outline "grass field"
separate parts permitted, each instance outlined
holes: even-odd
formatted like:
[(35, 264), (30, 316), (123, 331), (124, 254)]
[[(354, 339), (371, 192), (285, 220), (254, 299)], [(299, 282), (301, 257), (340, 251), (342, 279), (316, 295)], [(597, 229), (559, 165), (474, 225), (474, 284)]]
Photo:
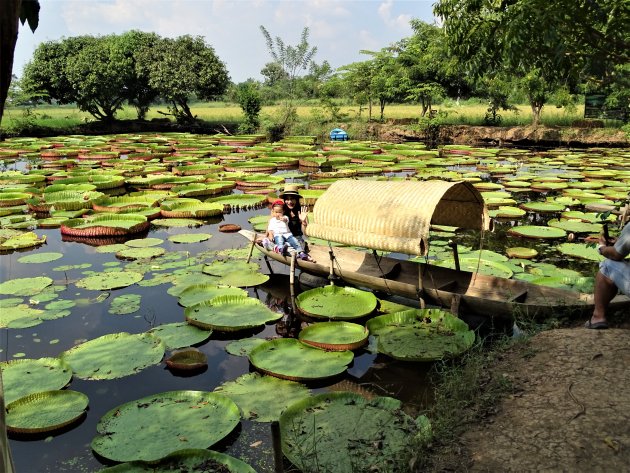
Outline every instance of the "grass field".
[[(67, 128), (95, 120), (88, 113), (80, 111), (74, 105), (56, 106), (45, 105), (29, 109), (19, 108), (6, 108), (1, 127), (9, 132), (27, 128), (27, 124), (60, 129)], [(437, 106), (439, 124), (448, 124), (481, 125), (488, 106), (473, 101), (463, 102), (459, 105), (453, 102), (444, 103)], [(202, 120), (211, 123), (239, 124), (242, 120), (243, 115), (239, 105), (224, 103), (196, 103), (191, 106), (192, 113)], [(575, 120), (583, 119), (584, 105), (579, 105), (572, 111), (550, 105), (543, 108), (541, 117), (543, 125), (554, 126), (570, 126)], [(530, 108), (526, 105), (519, 105), (517, 111), (501, 111), (501, 126), (523, 126), (530, 125), (532, 121)], [(394, 105), (386, 105), (384, 112), (384, 120), (401, 119), (419, 119), (421, 107), (415, 105)], [(324, 121), (328, 115), (324, 109), (315, 105), (298, 105), (297, 110), (298, 115), (302, 121)], [(342, 123), (357, 120), (367, 121), (367, 109), (363, 109), (359, 117), (359, 106), (342, 106), (340, 112), (344, 118), (338, 121)], [(166, 105), (152, 107), (147, 115), (147, 119), (162, 118), (167, 117), (168, 109)], [(135, 108), (127, 106), (116, 115), (118, 119), (123, 120), (136, 118)], [(280, 106), (267, 106), (262, 109), (261, 117), (273, 117), (279, 110)], [(616, 128), (620, 126), (621, 122), (607, 121), (605, 126)], [(373, 107), (373, 119), (379, 118), (378, 107)]]

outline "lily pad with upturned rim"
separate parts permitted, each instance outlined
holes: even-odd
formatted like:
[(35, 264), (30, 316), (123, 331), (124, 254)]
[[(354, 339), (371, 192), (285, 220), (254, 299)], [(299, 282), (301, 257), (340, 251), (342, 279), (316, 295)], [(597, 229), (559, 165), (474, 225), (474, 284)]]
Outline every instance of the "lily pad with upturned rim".
[(454, 357), (460, 355), (472, 347), (475, 340), (475, 333), (468, 328), (466, 323), (448, 312), (438, 309), (413, 309), (411, 310), (378, 316), (368, 321), (367, 326), (371, 334), (378, 337), (378, 351), (395, 359), (410, 361), (431, 361)]
[(200, 391), (171, 391), (148, 396), (117, 406), (102, 417), (97, 426), (98, 435), (92, 440), (91, 447), (100, 456), (115, 461), (155, 461), (183, 448), (207, 448), (225, 438), (240, 422), (240, 413), (236, 404), (229, 398), (220, 394)]
[(226, 454), (204, 449), (184, 449), (168, 455), (157, 462), (136, 462), (124, 463), (111, 467), (100, 470), (99, 473), (143, 473), (176, 472), (201, 473), (206, 472), (243, 473), (256, 473), (256, 471), (248, 464), (238, 459)]
[(311, 317), (318, 318), (345, 320), (360, 318), (369, 315), (376, 309), (378, 301), (374, 294), (354, 288), (348, 287), (340, 287), (332, 285), (313, 289), (301, 293), (296, 299), (299, 310)]
[(354, 358), (352, 351), (329, 352), (307, 345), (295, 339), (274, 339), (254, 348), (249, 354), (249, 359), (253, 366), (264, 373), (281, 378), (297, 381), (302, 381), (328, 378), (343, 373)]
[(178, 296), (178, 303), (184, 307), (189, 307), (214, 298), (218, 296), (229, 295), (248, 297), (248, 292), (240, 288), (225, 285), (207, 284), (195, 284), (184, 289)]
[(89, 401), (85, 394), (70, 390), (56, 390), (35, 393), (19, 399), (7, 405), (6, 427), (9, 432), (24, 433), (30, 434), (55, 431), (68, 425), (80, 418), (84, 413)]
[(528, 259), (533, 258), (538, 255), (538, 251), (532, 248), (520, 247), (511, 247), (506, 249), (506, 254), (511, 258), (517, 258)]
[(203, 352), (196, 348), (192, 347), (185, 347), (185, 348), (174, 350), (172, 354), (165, 360), (166, 365), (171, 369), (185, 371), (192, 371), (207, 367), (207, 356)]
[(223, 295), (186, 308), (184, 314), (188, 323), (204, 329), (211, 329), (226, 332), (248, 329), (260, 326), (272, 321), (278, 320), (282, 315), (271, 310), (257, 299), (246, 296)]
[(320, 348), (333, 351), (355, 350), (366, 344), (368, 339), (369, 333), (366, 327), (358, 324), (347, 322), (319, 322), (306, 327), (299, 332), (299, 340), (307, 344)]
[(136, 373), (149, 366), (159, 363), (163, 359), (165, 348), (164, 343), (156, 336), (146, 333), (133, 335), (125, 332), (109, 334), (88, 341), (74, 347), (62, 353), (59, 357), (70, 365), (75, 375), (82, 379), (116, 379)]

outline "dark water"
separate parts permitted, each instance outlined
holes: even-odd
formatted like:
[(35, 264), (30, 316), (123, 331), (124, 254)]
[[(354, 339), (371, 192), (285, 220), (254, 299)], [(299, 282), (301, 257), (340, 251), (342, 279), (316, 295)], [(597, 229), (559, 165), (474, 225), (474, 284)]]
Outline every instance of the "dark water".
[[(77, 425), (51, 436), (33, 437), (11, 437), (10, 444), (17, 472), (91, 472), (100, 470), (108, 461), (96, 458), (90, 448), (100, 417), (116, 406), (155, 393), (174, 390), (197, 390), (212, 391), (218, 386), (253, 370), (247, 358), (229, 355), (224, 348), (232, 340), (248, 337), (255, 333), (257, 337), (278, 337), (275, 324), (258, 331), (220, 335), (216, 331), (208, 341), (197, 347), (208, 356), (208, 369), (189, 377), (175, 375), (162, 364), (147, 368), (134, 375), (114, 380), (84, 380), (73, 378), (68, 388), (86, 394), (90, 401), (87, 416)], [(117, 332), (139, 333), (161, 324), (184, 321), (184, 308), (178, 305), (177, 299), (166, 292), (172, 285), (167, 283), (153, 287), (140, 287), (136, 285), (111, 291), (107, 300), (73, 307), (69, 316), (24, 329), (0, 329), (0, 360), (12, 360), (16, 354), (24, 353), (26, 358), (54, 357), (82, 341)], [(74, 300), (84, 298), (95, 299), (101, 292), (79, 289), (73, 282), (83, 277), (81, 268), (63, 272), (51, 270), (58, 266), (91, 263), (89, 270), (102, 271), (104, 263), (118, 261), (113, 253), (101, 254), (88, 244), (62, 241), (59, 229), (36, 230), (47, 237), (47, 244), (29, 252), (16, 252), (0, 256), (0, 280), (46, 275), (54, 279), (56, 284), (68, 285), (58, 298)], [(428, 364), (398, 362), (360, 350), (346, 374), (333, 379), (308, 385), (315, 392), (338, 388), (337, 383), (346, 382), (344, 388), (361, 389), (377, 395), (388, 395), (403, 400), (410, 411), (417, 411), (429, 402), (430, 392), (427, 376)], [(225, 215), (223, 222), (216, 222), (197, 228), (152, 229), (147, 236), (164, 239), (161, 245), (168, 251), (189, 251), (192, 256), (203, 251), (245, 247), (249, 244), (239, 234), (226, 234), (218, 231), (219, 223), (235, 223), (250, 229), (247, 219), (253, 215), (267, 214), (267, 208)], [(242, 459), (261, 472), (273, 471), (273, 456), (270, 433), (270, 424), (242, 421), (238, 429), (215, 448)], [(288, 308), (288, 268), (272, 262), (275, 275), (270, 283), (249, 291), (250, 295), (278, 309), (278, 305)], [(142, 294), (141, 311), (127, 315), (112, 315), (107, 312), (112, 298), (125, 294)], [(23, 264), (16, 260), (22, 256), (39, 252), (62, 252), (63, 258), (46, 264)], [(174, 244), (167, 239), (171, 234), (208, 232), (214, 236), (205, 242), (189, 244)], [(261, 271), (268, 273), (267, 265), (256, 259), (261, 265)]]

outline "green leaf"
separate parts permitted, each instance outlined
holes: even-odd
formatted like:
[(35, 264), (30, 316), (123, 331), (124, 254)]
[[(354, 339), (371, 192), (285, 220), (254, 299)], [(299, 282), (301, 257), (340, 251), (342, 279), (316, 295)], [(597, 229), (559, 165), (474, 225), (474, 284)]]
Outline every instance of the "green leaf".
[(83, 415), (88, 404), (88, 397), (84, 394), (69, 390), (57, 390), (34, 393), (19, 399), (7, 405), (6, 425), (8, 431), (20, 433), (40, 433), (53, 431), (69, 425)]
[(279, 419), (281, 412), (294, 402), (309, 396), (309, 390), (301, 384), (293, 381), (284, 380), (269, 376), (261, 375), (257, 373), (247, 373), (232, 381), (225, 382), (213, 391), (230, 397), (239, 407), (245, 419), (261, 422), (270, 422)]
[(72, 370), (67, 364), (58, 358), (41, 358), (37, 359), (24, 359), (5, 362), (0, 363), (0, 369), (2, 373), (2, 379), (4, 390), (5, 403), (8, 404), (22, 397), (38, 392), (61, 389), (70, 382), (72, 375)]
[(91, 447), (99, 455), (113, 461), (155, 461), (184, 448), (196, 448), (205, 449), (218, 442), (230, 433), (240, 421), (240, 413), (236, 404), (224, 395), (199, 391), (172, 391), (152, 395), (118, 406), (103, 416), (97, 426), (98, 436), (93, 439)]

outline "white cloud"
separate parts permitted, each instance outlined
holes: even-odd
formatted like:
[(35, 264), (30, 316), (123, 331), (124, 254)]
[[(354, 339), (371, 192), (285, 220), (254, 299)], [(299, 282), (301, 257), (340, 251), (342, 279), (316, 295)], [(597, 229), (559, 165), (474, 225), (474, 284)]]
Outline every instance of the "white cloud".
[(392, 11), (394, 4), (393, 0), (387, 0), (380, 4), (378, 8), (378, 13), (381, 18), (385, 24), (389, 27), (394, 28), (400, 28), (407, 32), (410, 28), (409, 23), (412, 18), (412, 15), (406, 14), (400, 14), (392, 17)]

